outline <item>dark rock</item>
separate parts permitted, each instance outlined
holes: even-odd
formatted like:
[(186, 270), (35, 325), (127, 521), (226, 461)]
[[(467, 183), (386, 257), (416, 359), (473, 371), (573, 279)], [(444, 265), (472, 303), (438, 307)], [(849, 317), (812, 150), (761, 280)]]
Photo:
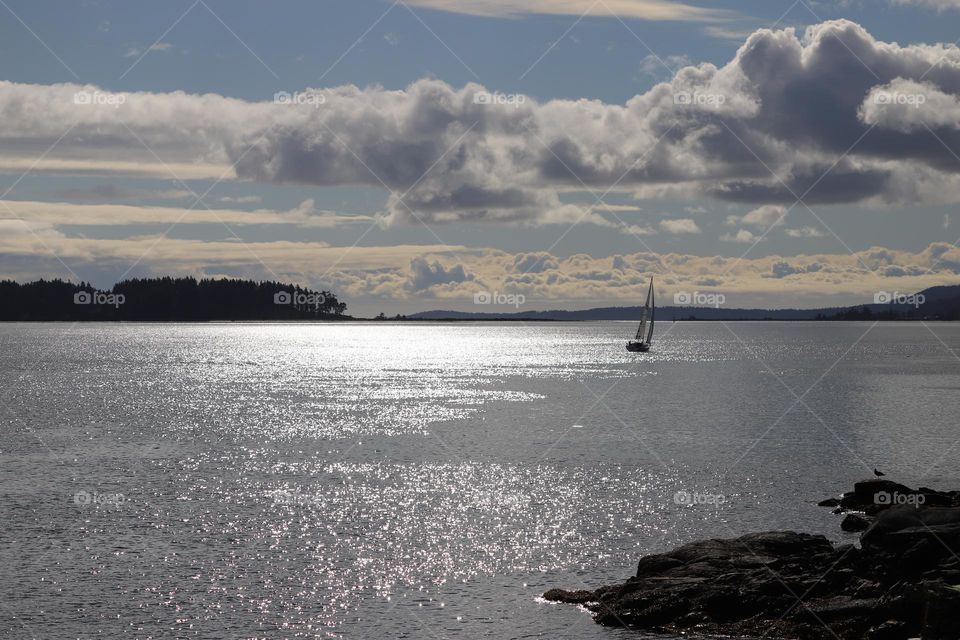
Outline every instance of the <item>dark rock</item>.
[(840, 498), (830, 498), (819, 502), (817, 506), (824, 507), (836, 507), (840, 505)]
[(581, 590), (571, 591), (560, 589), (551, 589), (543, 594), (543, 598), (548, 601), (555, 602), (560, 602), (572, 604), (585, 604), (597, 600), (595, 592), (586, 590)]
[(923, 582), (925, 601), (922, 636), (926, 640), (955, 640), (960, 637), (960, 616), (956, 615), (960, 607), (960, 590), (940, 582)]
[(667, 569), (683, 565), (684, 561), (665, 555), (652, 555), (641, 558), (638, 564), (636, 576), (642, 577), (659, 573)]
[[(829, 637), (841, 640), (903, 640), (920, 636), (925, 640), (960, 640), (960, 587), (950, 586), (960, 582), (960, 562), (949, 549), (960, 548), (960, 492), (916, 491), (889, 480), (877, 479), (857, 483), (854, 491), (843, 495), (838, 511), (847, 508), (868, 514), (848, 514), (840, 526), (846, 531), (862, 531), (859, 549), (849, 544), (835, 548), (825, 537), (788, 531), (751, 534), (732, 539), (711, 539), (688, 543), (666, 553), (645, 556), (638, 562), (636, 575), (623, 584), (578, 591), (551, 590), (544, 594), (546, 600), (584, 605), (599, 624), (664, 632), (735, 636), (760, 636), (818, 640)], [(872, 523), (868, 515), (878, 514)]]
[(927, 537), (941, 540), (945, 545), (952, 546), (960, 541), (960, 508), (933, 508), (906, 506), (896, 506), (884, 511), (878, 518), (876, 522), (861, 538), (862, 544), (888, 547), (897, 549), (905, 549), (915, 543), (917, 539)]
[(945, 494), (922, 489), (918, 491), (918, 495), (923, 497), (923, 505), (929, 507), (947, 507), (947, 508), (955, 506), (955, 497)]
[(878, 582), (867, 580), (861, 580), (859, 584), (852, 593), (853, 597), (858, 598), (876, 598), (882, 596), (885, 591)]
[(941, 568), (938, 572), (939, 577), (946, 583), (949, 585), (960, 585), (960, 571), (952, 569), (945, 569)]
[(890, 620), (868, 630), (866, 638), (869, 640), (908, 640), (911, 636), (909, 626), (903, 622), (894, 620)]
[(906, 494), (914, 493), (914, 491), (908, 487), (894, 481), (876, 478), (862, 481), (855, 483), (853, 493), (857, 498), (867, 501), (873, 501), (876, 494), (880, 492)]
[(841, 530), (848, 532), (860, 532), (868, 529), (870, 525), (869, 521), (863, 517), (852, 513), (846, 516), (841, 523)]

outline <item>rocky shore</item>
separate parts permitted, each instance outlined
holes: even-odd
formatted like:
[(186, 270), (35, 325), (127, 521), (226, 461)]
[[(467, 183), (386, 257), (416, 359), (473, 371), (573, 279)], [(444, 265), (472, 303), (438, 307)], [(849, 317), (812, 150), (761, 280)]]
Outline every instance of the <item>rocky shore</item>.
[(641, 557), (636, 574), (623, 584), (602, 587), (593, 591), (552, 589), (543, 595), (546, 600), (583, 605), (599, 624), (662, 632), (743, 637), (858, 640), (960, 639), (960, 492), (944, 492), (923, 488), (915, 490), (885, 479), (858, 482), (852, 491), (819, 504), (845, 516), (842, 526), (847, 531), (862, 531), (858, 544), (833, 545), (826, 537), (788, 531), (756, 533), (732, 539), (713, 539), (689, 543), (666, 553)]

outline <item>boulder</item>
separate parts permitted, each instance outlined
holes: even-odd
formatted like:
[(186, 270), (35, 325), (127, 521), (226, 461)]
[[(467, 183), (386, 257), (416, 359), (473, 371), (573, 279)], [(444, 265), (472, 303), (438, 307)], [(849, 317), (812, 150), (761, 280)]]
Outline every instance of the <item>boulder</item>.
[(856, 514), (852, 513), (846, 516), (841, 523), (841, 530), (848, 532), (859, 532), (867, 530), (871, 523), (865, 518)]
[[(585, 606), (599, 624), (670, 633), (740, 637), (744, 636), (850, 640), (960, 639), (960, 586), (960, 561), (949, 549), (960, 549), (960, 492), (916, 491), (887, 479), (862, 481), (840, 499), (838, 510), (853, 509), (840, 524), (845, 531), (862, 531), (859, 548), (848, 544), (836, 548), (825, 536), (786, 531), (754, 533), (730, 539), (708, 539), (685, 544), (665, 553), (647, 555), (638, 561), (636, 574), (622, 584), (602, 587), (594, 591), (552, 589), (543, 595), (548, 600)], [(877, 496), (882, 493), (892, 496), (920, 496), (903, 504)], [(820, 505), (834, 506), (834, 498)]]
[(560, 602), (572, 604), (584, 604), (596, 599), (594, 591), (582, 590), (571, 591), (560, 589), (551, 589), (543, 594), (543, 598), (548, 601), (555, 602)]

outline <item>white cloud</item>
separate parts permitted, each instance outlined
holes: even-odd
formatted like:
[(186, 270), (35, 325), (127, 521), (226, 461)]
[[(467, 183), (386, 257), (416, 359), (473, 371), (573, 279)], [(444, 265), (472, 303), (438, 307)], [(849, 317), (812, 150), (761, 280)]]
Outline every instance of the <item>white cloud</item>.
[(228, 196), (223, 196), (218, 199), (219, 202), (235, 204), (253, 204), (260, 203), (262, 200), (261, 196), (250, 195), (246, 196), (240, 196), (236, 197)]
[[(602, 191), (617, 183), (617, 191), (643, 198), (674, 196), (718, 199), (756, 207), (792, 205), (801, 193), (806, 203), (940, 203), (960, 201), (960, 178), (951, 149), (960, 149), (956, 95), (960, 93), (960, 49), (952, 45), (902, 45), (878, 41), (857, 24), (842, 20), (813, 25), (801, 35), (793, 29), (759, 30), (751, 35), (727, 65), (685, 66), (672, 78), (619, 105), (587, 99), (485, 103), (476, 99), (488, 90), (474, 83), (458, 89), (437, 80), (422, 79), (401, 90), (347, 86), (315, 90), (323, 104), (254, 103), (211, 94), (123, 93), (122, 104), (98, 87), (64, 84), (42, 86), (0, 81), (0, 170), (25, 170), (71, 126), (75, 128), (35, 168), (40, 172), (192, 178), (225, 176), (270, 183), (325, 186), (364, 185), (392, 190), (384, 220), (388, 224), (478, 222), (509, 224), (570, 224), (586, 213), (583, 222), (616, 228), (602, 210), (563, 203), (560, 195), (588, 187)], [(901, 105), (885, 110), (869, 99), (880, 91), (914, 89), (922, 85), (939, 112)], [(78, 92), (91, 97), (86, 105), (75, 102)], [(466, 9), (494, 5), (465, 2)], [(627, 3), (648, 9), (658, 3)], [(523, 4), (504, 1), (501, 10)], [(944, 144), (929, 134), (932, 127)]]
[(915, 5), (934, 9), (938, 11), (943, 11), (951, 9), (956, 9), (960, 8), (960, 0), (893, 0), (894, 4), (907, 5)]
[(648, 236), (656, 234), (656, 230), (648, 226), (642, 225), (631, 224), (621, 227), (620, 232), (626, 235), (641, 236)]
[(736, 234), (725, 234), (720, 237), (720, 240), (727, 242), (731, 242), (747, 244), (751, 244), (758, 241), (763, 237), (757, 235), (746, 229), (739, 229)]
[(790, 237), (799, 238), (811, 238), (824, 237), (825, 235), (819, 228), (809, 226), (798, 228), (785, 229), (785, 234)]
[(99, 239), (67, 237), (43, 221), (0, 220), (0, 279), (20, 273), (12, 260), (22, 258), (34, 262), (37, 271), (62, 269), (50, 250), (78, 271), (91, 268), (120, 275), (138, 258), (143, 273), (179, 275), (231, 274), (245, 277), (279, 279), (332, 289), (349, 303), (376, 300), (405, 301), (422, 309), (435, 305), (432, 301), (450, 301), (442, 308), (471, 307), (473, 293), (482, 290), (524, 294), (531, 308), (602, 306), (622, 304), (624, 299), (641, 299), (652, 274), (657, 276), (658, 294), (708, 288), (725, 293), (729, 304), (780, 306), (788, 295), (793, 307), (871, 299), (875, 290), (917, 291), (938, 284), (955, 283), (960, 272), (960, 249), (941, 241), (915, 253), (877, 247), (851, 255), (846, 253), (792, 256), (738, 257), (640, 253), (602, 257), (578, 254), (565, 258), (542, 252), (535, 254), (514, 254), (492, 249), (428, 245), (332, 247), (320, 242), (265, 241), (248, 243), (163, 238), (156, 234), (123, 239)]
[(316, 209), (313, 199), (308, 199), (293, 209), (286, 211), (263, 209), (248, 211), (215, 208), (211, 210), (200, 204), (191, 209), (180, 207), (137, 206), (122, 204), (101, 204), (5, 200), (0, 215), (8, 212), (28, 222), (52, 226), (79, 226), (84, 227), (146, 225), (167, 225), (224, 224), (241, 226), (260, 225), (282, 225), (309, 228), (329, 228), (337, 226), (356, 224), (373, 224), (376, 220), (374, 216), (341, 214)]
[(691, 60), (685, 55), (677, 55), (659, 56), (655, 54), (649, 54), (642, 59), (639, 66), (641, 73), (658, 78), (665, 75), (670, 76), (677, 72), (679, 69), (691, 65)]
[(139, 200), (157, 199), (162, 200), (180, 200), (197, 197), (191, 192), (183, 189), (167, 189), (163, 190), (155, 189), (126, 188), (113, 184), (101, 184), (89, 187), (65, 189), (58, 191), (55, 195), (66, 200), (79, 202), (92, 201)]
[(765, 205), (749, 212), (740, 218), (740, 223), (765, 229), (780, 223), (785, 220), (787, 213), (787, 209), (779, 205)]
[(584, 15), (606, 17), (616, 16), (649, 20), (699, 21), (711, 21), (729, 18), (734, 15), (732, 12), (702, 8), (670, 0), (605, 0), (599, 3), (592, 0), (407, 0), (409, 5), (444, 11), (491, 17), (514, 17), (530, 14), (546, 14), (579, 16)]
[(123, 54), (123, 57), (129, 58), (134, 57), (138, 57), (148, 52), (169, 52), (173, 50), (173, 45), (165, 42), (158, 42), (146, 47), (134, 47), (130, 49)]
[(775, 225), (783, 223), (787, 216), (787, 208), (780, 205), (768, 205), (756, 208), (742, 216), (727, 216), (727, 225), (734, 227), (738, 225), (743, 225), (758, 228), (762, 230), (766, 230)]
[(873, 87), (864, 99), (859, 110), (859, 115), (863, 122), (885, 129), (906, 133), (942, 128), (960, 129), (960, 96), (944, 92), (931, 82), (919, 82), (902, 78), (896, 78), (891, 82)]
[(701, 30), (706, 34), (717, 39), (737, 42), (741, 42), (751, 35), (752, 30), (743, 28), (733, 28), (728, 26), (714, 25), (706, 25)]
[(676, 235), (687, 234), (699, 234), (701, 230), (695, 221), (691, 219), (667, 219), (660, 221), (659, 226), (661, 230), (667, 233)]

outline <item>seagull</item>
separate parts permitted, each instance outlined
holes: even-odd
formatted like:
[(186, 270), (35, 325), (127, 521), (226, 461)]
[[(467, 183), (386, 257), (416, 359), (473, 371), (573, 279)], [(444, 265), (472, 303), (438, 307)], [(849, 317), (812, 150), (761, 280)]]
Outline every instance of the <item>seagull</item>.
[(886, 474), (874, 468), (873, 471), (874, 475), (878, 477), (882, 477)]

